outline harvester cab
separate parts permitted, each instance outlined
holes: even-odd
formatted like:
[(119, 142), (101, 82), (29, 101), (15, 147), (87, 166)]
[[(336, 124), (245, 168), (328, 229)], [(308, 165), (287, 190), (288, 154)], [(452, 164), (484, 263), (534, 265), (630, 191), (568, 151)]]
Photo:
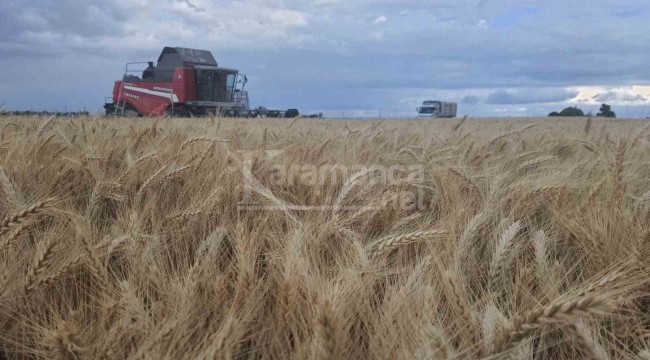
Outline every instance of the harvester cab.
[[(212, 114), (230, 116), (249, 116), (248, 95), (243, 89), (248, 79), (243, 75), (239, 74), (238, 70), (220, 67), (210, 51), (175, 47), (165, 47), (156, 62), (138, 62), (126, 64), (124, 77), (114, 83), (112, 101), (105, 103), (106, 115), (141, 116), (203, 116)], [(246, 104), (241, 101), (245, 96)]]

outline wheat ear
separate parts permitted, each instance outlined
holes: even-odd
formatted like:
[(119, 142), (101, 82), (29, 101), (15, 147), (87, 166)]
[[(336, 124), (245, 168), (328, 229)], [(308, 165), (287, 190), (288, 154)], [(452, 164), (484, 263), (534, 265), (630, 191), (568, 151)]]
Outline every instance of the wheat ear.
[(58, 329), (49, 331), (47, 340), (48, 348), (52, 353), (53, 357), (56, 359), (80, 359), (87, 355), (89, 349), (81, 346), (78, 336), (78, 329), (70, 324), (64, 322)]
[(54, 242), (51, 240), (45, 243), (40, 251), (38, 251), (37, 255), (25, 278), (25, 281), (23, 289), (23, 293), (26, 297), (30, 291), (34, 289), (37, 282), (36, 278), (43, 274), (46, 268), (52, 261), (54, 253)]
[(380, 256), (388, 253), (405, 245), (432, 239), (447, 233), (446, 230), (430, 230), (426, 231), (417, 231), (395, 236), (389, 236), (378, 240), (371, 245), (374, 250), (375, 256)]
[(337, 350), (338, 343), (336, 333), (336, 320), (334, 316), (334, 308), (329, 300), (326, 300), (318, 306), (314, 333), (315, 337), (314, 359), (337, 359)]
[(465, 344), (468, 348), (474, 345), (477, 339), (476, 324), (473, 318), (471, 308), (468, 297), (456, 272), (448, 270), (443, 273), (443, 283), (445, 287), (447, 300), (452, 311), (459, 320), (458, 328), (459, 334), (462, 334)]
[(76, 266), (82, 258), (82, 256), (77, 256), (77, 257), (68, 262), (60, 268), (50, 273), (45, 277), (41, 279), (37, 279), (31, 286), (27, 288), (28, 291), (45, 286), (52, 284), (59, 278)]
[(35, 204), (29, 208), (24, 210), (19, 213), (9, 217), (5, 218), (0, 224), (0, 236), (4, 235), (8, 231), (12, 228), (19, 225), (30, 218), (38, 214), (54, 200), (48, 199), (43, 201), (42, 201)]
[(509, 349), (539, 329), (548, 324), (555, 324), (570, 321), (574, 321), (583, 316), (595, 314), (599, 315), (603, 315), (611, 313), (613, 309), (613, 304), (606, 297), (598, 296), (589, 296), (581, 298), (565, 301), (556, 302), (544, 307), (538, 307), (522, 316), (518, 316), (511, 320), (505, 329), (492, 354), (500, 353)]
[(507, 265), (508, 261), (511, 257), (510, 255), (516, 245), (515, 238), (521, 227), (520, 222), (515, 222), (506, 229), (500, 238), (493, 258), (491, 264), (488, 277), (492, 289), (494, 289), (495, 282), (500, 278), (500, 271)]

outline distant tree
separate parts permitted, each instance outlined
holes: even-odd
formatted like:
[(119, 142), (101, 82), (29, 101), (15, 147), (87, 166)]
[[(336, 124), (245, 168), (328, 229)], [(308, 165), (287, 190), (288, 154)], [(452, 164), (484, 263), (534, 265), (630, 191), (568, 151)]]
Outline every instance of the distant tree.
[(568, 107), (559, 112), (553, 112), (549, 114), (549, 117), (583, 117), (585, 116), (584, 112), (580, 109), (576, 107)]
[(598, 117), (615, 118), (616, 118), (616, 113), (611, 110), (611, 106), (603, 103), (599, 110), (600, 111), (597, 115)]

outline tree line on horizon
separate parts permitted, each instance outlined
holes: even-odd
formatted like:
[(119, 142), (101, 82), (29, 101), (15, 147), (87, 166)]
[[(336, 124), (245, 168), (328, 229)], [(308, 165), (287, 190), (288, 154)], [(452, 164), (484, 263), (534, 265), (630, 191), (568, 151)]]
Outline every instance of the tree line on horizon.
[[(586, 114), (580, 109), (576, 106), (572, 107), (568, 107), (559, 112), (552, 112), (547, 116), (552, 117), (577, 117), (592, 116), (592, 113)], [(617, 117), (615, 112), (611, 110), (611, 105), (602, 104), (596, 116), (598, 117), (613, 118)]]

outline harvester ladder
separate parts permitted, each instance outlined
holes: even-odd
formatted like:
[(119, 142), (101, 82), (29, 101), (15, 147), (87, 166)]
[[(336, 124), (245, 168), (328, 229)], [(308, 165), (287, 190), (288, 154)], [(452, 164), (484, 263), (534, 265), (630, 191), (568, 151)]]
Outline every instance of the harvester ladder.
[(126, 105), (126, 101), (122, 99), (122, 95), (124, 87), (124, 81), (122, 81), (120, 87), (118, 95), (118, 97), (115, 109), (115, 116), (122, 115), (124, 114), (124, 110)]
[(169, 98), (170, 102), (171, 116), (173, 119), (174, 115), (174, 106), (173, 91), (174, 90), (170, 91)]

